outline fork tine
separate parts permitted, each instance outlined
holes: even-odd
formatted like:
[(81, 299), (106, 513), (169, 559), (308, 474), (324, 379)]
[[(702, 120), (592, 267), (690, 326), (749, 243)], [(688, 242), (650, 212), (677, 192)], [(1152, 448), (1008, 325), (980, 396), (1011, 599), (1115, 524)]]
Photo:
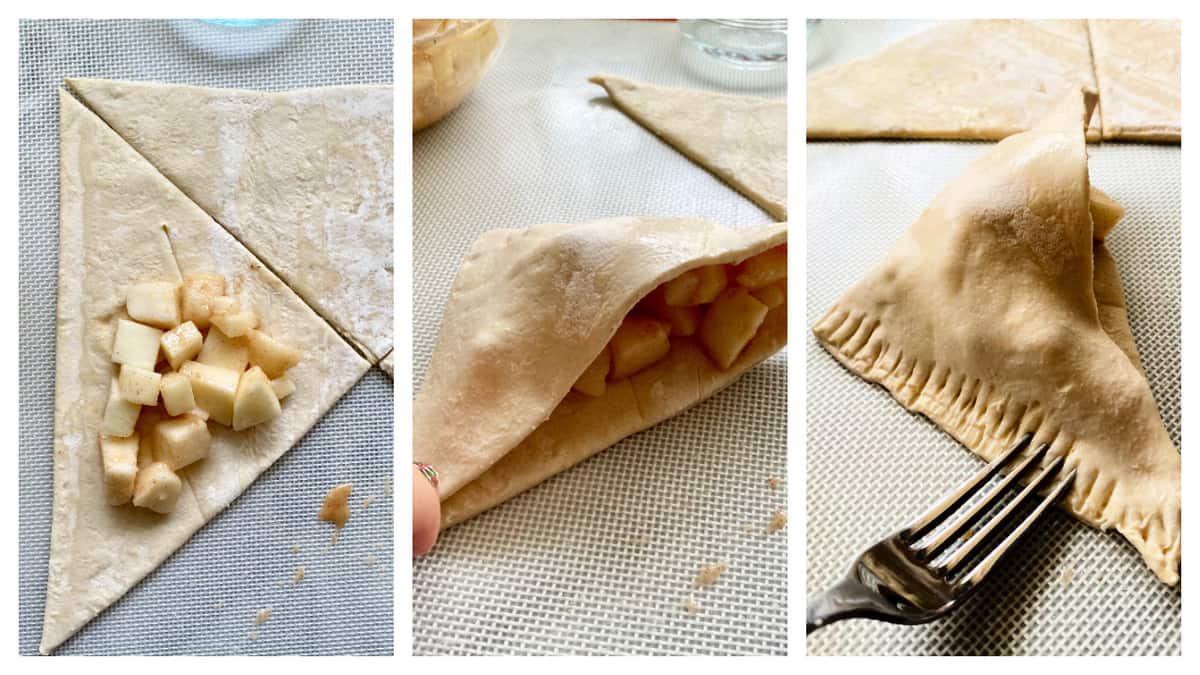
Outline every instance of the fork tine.
[(920, 539), (947, 516), (964, 504), (977, 489), (993, 477), (1015, 456), (1025, 449), (1031, 442), (1034, 436), (1028, 432), (1012, 447), (983, 468), (955, 492), (948, 496), (902, 531), (899, 536), (903, 541), (912, 542)]
[(970, 573), (964, 578), (960, 588), (965, 590), (981, 582), (995, 565), (1022, 536), (1028, 528), (1032, 526), (1051, 505), (1056, 502), (1073, 482), (1077, 469), (1072, 469), (1064, 479), (1049, 493), (1029, 516), (1009, 534), (1001, 544), (972, 569)]
[(1029, 468), (1039, 462), (1048, 449), (1049, 445), (1043, 444), (1037, 451), (1023, 460), (980, 500), (952, 524), (948, 526), (928, 543), (915, 551), (920, 559), (928, 560), (934, 558), (987, 512)]
[[(1063, 456), (1058, 456), (1046, 467), (1021, 491), (1017, 497), (1004, 507), (1000, 513), (989, 521), (979, 532), (974, 535), (944, 563), (935, 570), (942, 576), (950, 575), (986, 541), (992, 538), (996, 531), (1004, 524), (1011, 521), (1020, 506), (1030, 501), (1031, 496), (1036, 498), (1036, 491), (1055, 476), (1063, 464)], [(1044, 500), (1039, 506), (1034, 515), (1040, 515), (1048, 502)], [(1022, 532), (1031, 522), (1027, 518), (1017, 529)], [(1015, 540), (1010, 538), (1005, 540), (999, 548), (1003, 549)]]

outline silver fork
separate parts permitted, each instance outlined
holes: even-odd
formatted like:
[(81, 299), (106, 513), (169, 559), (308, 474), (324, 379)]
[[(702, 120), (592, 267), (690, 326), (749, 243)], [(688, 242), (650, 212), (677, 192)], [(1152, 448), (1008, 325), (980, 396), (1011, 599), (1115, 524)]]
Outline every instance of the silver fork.
[[(1014, 446), (983, 468), (971, 479), (906, 528), (868, 548), (858, 556), (845, 577), (831, 588), (808, 599), (807, 633), (839, 620), (850, 618), (869, 618), (902, 624), (918, 624), (931, 621), (955, 609), (981, 583), (996, 564), (1070, 486), (1076, 474), (1073, 468), (1005, 538), (999, 538), (1005, 527), (1017, 521), (1018, 508), (1037, 498), (1037, 492), (1050, 483), (1063, 466), (1063, 457), (1055, 457), (1010, 503), (967, 539), (964, 544), (936, 566), (934, 561), (989, 510), (1025, 472), (1039, 464), (1049, 448), (1045, 445), (1019, 463), (999, 484), (948, 527), (925, 543), (920, 541), (962, 506), (1033, 441), (1028, 433)], [(978, 563), (965, 572), (965, 564), (982, 556)]]

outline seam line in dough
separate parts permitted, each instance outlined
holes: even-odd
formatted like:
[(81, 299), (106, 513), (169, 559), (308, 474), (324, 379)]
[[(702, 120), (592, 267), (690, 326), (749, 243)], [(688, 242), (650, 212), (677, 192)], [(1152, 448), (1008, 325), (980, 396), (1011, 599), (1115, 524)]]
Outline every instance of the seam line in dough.
[(1101, 84), (1096, 65), (1091, 19), (1084, 19), (1088, 43), (1089, 61), (1093, 79), (1096, 85), (1097, 95), (1096, 116), (1099, 128), (1100, 139), (1096, 142), (1103, 144), (1106, 140), (1104, 125), (1104, 102), (1101, 90)]

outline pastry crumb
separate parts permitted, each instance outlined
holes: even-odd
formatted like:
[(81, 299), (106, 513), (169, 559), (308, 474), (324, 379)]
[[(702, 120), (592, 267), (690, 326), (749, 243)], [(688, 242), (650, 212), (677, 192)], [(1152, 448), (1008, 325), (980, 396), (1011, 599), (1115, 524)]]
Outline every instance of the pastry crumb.
[(305, 571), (305, 566), (301, 565), (296, 568), (293, 578), (293, 584), (295, 585), (300, 583), (305, 577), (306, 569)]
[(219, 609), (220, 609), (224, 608), (225, 604), (224, 600), (220, 600), (214, 604), (214, 608)]
[(373, 554), (368, 554), (363, 559), (364, 563), (368, 566), (374, 565), (377, 560), (376, 556)]
[(1075, 575), (1075, 571), (1071, 566), (1066, 566), (1063, 570), (1061, 577), (1061, 582), (1063, 586), (1069, 585), (1072, 581)]
[(787, 525), (787, 516), (785, 512), (781, 510), (776, 510), (771, 520), (768, 524), (765, 530), (765, 534), (773, 534)]
[(348, 500), (352, 490), (352, 485), (347, 483), (335, 486), (326, 495), (318, 513), (318, 519), (333, 523), (337, 529), (343, 528), (350, 518), (350, 510), (348, 504)]
[(768, 477), (767, 482), (768, 487), (772, 490), (776, 490), (782, 484), (782, 479), (777, 477)]
[(744, 523), (740, 526), (743, 532), (750, 533), (754, 531), (754, 527), (749, 523)]
[(364, 499), (361, 505), (361, 510), (365, 511), (368, 508), (373, 504), (376, 499), (376, 495), (370, 495)]
[(254, 622), (256, 625), (260, 625), (266, 622), (270, 618), (272, 611), (269, 607), (258, 611), (256, 614)]
[(633, 543), (638, 546), (644, 547), (650, 544), (650, 539), (648, 535), (644, 534), (633, 540)]
[(392, 488), (391, 477), (385, 479), (384, 488), (384, 492), (385, 496), (392, 496)]
[(719, 579), (722, 574), (727, 570), (727, 565), (723, 563), (702, 567), (696, 577), (694, 584), (698, 587), (705, 587), (714, 585)]
[(297, 554), (301, 552), (301, 547), (297, 544), (293, 544), (292, 548), (291, 546), (291, 551), (293, 554)]
[(258, 632), (255, 630), (251, 630), (248, 634), (248, 639), (252, 641), (256, 641), (258, 638)]
[(699, 605), (689, 598), (682, 603), (682, 607), (688, 615), (695, 615), (699, 610)]

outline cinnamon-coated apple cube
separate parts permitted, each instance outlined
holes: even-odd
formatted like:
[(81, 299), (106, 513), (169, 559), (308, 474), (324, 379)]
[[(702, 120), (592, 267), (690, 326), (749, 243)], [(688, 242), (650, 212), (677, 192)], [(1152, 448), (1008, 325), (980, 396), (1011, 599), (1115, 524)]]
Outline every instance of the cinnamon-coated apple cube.
[(606, 378), (610, 370), (611, 360), (610, 348), (606, 345), (579, 377), (573, 386), (575, 390), (593, 397), (602, 396), (606, 390)]
[(237, 389), (233, 415), (233, 430), (238, 431), (272, 420), (281, 414), (280, 403), (269, 379), (260, 367), (255, 366), (243, 373)]
[(131, 318), (142, 323), (165, 329), (173, 328), (180, 323), (179, 290), (180, 284), (173, 282), (145, 282), (130, 286), (127, 291), (126, 309)]
[(664, 287), (659, 286), (642, 300), (638, 305), (643, 309), (658, 318), (668, 323), (670, 327), (670, 334), (674, 336), (689, 336), (694, 334), (698, 326), (702, 313), (698, 306), (672, 306), (667, 302)]
[(723, 369), (728, 369), (757, 332), (768, 312), (768, 307), (752, 296), (747, 288), (738, 286), (726, 290), (712, 304), (701, 323), (698, 333), (699, 340), (711, 358)]
[(240, 374), (246, 367), (249, 360), (249, 348), (245, 336), (233, 337), (227, 336), (218, 327), (212, 326), (210, 330), (195, 361), (206, 364), (235, 371)]
[(110, 392), (108, 397), (100, 431), (100, 434), (117, 437), (128, 437), (132, 435), (141, 409), (141, 405), (127, 400), (122, 395), (117, 377), (113, 377), (110, 384)]
[(220, 313), (214, 312), (210, 322), (228, 337), (240, 337), (244, 335), (250, 330), (258, 326), (258, 315), (252, 310), (242, 310), (235, 313)]
[(212, 420), (226, 426), (232, 426), (235, 399), (241, 374), (239, 371), (189, 360), (183, 364), (179, 372), (189, 378), (197, 407), (207, 412)]
[(786, 281), (784, 281), (752, 290), (751, 293), (754, 297), (771, 309), (783, 304), (786, 300)]
[(149, 370), (153, 370), (157, 362), (158, 353), (162, 331), (156, 328), (125, 319), (118, 319), (112, 352), (112, 361), (121, 364), (132, 365)]
[(751, 289), (755, 289), (782, 281), (787, 278), (787, 244), (782, 244), (749, 258), (741, 262), (734, 270), (734, 279), (737, 284)]
[(182, 415), (196, 409), (196, 403), (189, 378), (181, 373), (167, 373), (162, 376), (160, 388), (163, 403), (168, 415), (175, 416)]
[(271, 380), (271, 385), (277, 397), (281, 401), (295, 391), (296, 387), (294, 383), (285, 375)]
[(213, 274), (198, 274), (186, 277), (183, 282), (181, 290), (181, 320), (193, 322), (197, 328), (203, 330), (209, 328), (212, 311), (212, 305), (215, 299), (225, 295), (226, 281), (221, 275)]
[(609, 379), (616, 380), (623, 379), (648, 367), (663, 358), (670, 350), (669, 333), (669, 325), (665, 322), (647, 317), (630, 315), (624, 319), (609, 343), (612, 362)]
[(181, 480), (168, 465), (162, 462), (155, 462), (138, 471), (136, 478), (133, 497), (133, 505), (149, 509), (161, 514), (171, 513), (176, 505), (182, 486)]
[(127, 364), (121, 366), (118, 378), (118, 383), (122, 396), (126, 401), (142, 405), (153, 405), (157, 404), (160, 382), (162, 377), (159, 373)]
[(193, 414), (185, 414), (181, 416), (160, 421), (155, 428), (154, 457), (156, 461), (165, 463), (173, 470), (177, 470), (199, 460), (207, 458), (211, 444), (211, 435), (204, 420)]
[(266, 375), (271, 378), (278, 378), (302, 359), (302, 352), (258, 330), (249, 330), (244, 338), (249, 348), (249, 359), (251, 363), (262, 368)]
[(183, 362), (194, 358), (201, 350), (204, 338), (200, 331), (192, 321), (186, 321), (173, 329), (163, 333), (160, 339), (161, 349), (172, 369), (177, 370)]
[(138, 470), (137, 461), (139, 442), (139, 436), (134, 434), (127, 437), (100, 436), (100, 444), (106, 500), (111, 505), (119, 505), (129, 502), (133, 494), (136, 474)]

